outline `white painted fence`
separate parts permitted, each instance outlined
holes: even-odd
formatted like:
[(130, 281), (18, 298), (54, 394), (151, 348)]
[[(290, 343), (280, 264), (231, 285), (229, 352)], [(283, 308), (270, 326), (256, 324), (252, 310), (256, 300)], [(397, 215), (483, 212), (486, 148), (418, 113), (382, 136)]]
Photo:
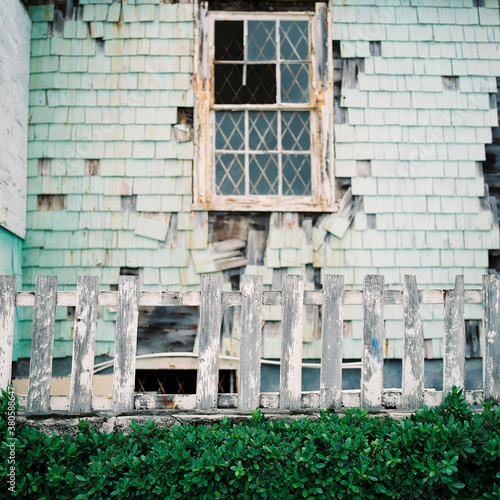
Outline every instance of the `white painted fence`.
[[(0, 276), (0, 387), (6, 387), (10, 381), (15, 307), (34, 306), (32, 348), (28, 395), (19, 397), (27, 412), (38, 413), (61, 410), (79, 413), (103, 410), (121, 412), (144, 409), (191, 409), (208, 410), (236, 408), (248, 412), (258, 407), (290, 410), (325, 407), (361, 407), (371, 410), (385, 408), (415, 408), (441, 404), (443, 392), (424, 388), (424, 349), (419, 304), (444, 304), (444, 343), (443, 388), (445, 393), (454, 385), (465, 387), (465, 336), (464, 303), (482, 303), (484, 346), (483, 371), (483, 390), (465, 391), (468, 404), (477, 404), (482, 400), (500, 401), (500, 276), (484, 275), (482, 290), (465, 290), (463, 276), (457, 276), (454, 290), (418, 290), (415, 276), (405, 276), (403, 290), (384, 290), (384, 277), (379, 275), (366, 275), (362, 291), (344, 290), (343, 276), (325, 275), (323, 291), (304, 291), (302, 276), (284, 275), (281, 291), (263, 291), (262, 276), (243, 275), (241, 291), (222, 291), (222, 276), (203, 275), (200, 292), (140, 292), (138, 277), (120, 276), (118, 292), (98, 292), (98, 277), (78, 276), (77, 292), (57, 292), (57, 276), (37, 276), (35, 292), (17, 292), (14, 276)], [(151, 395), (134, 393), (138, 316), (139, 306), (180, 306), (200, 306), (199, 347), (196, 395)], [(260, 393), (261, 305), (282, 305), (282, 345), (279, 393)], [(241, 322), (242, 328), (238, 394), (217, 394), (222, 310), (223, 306), (241, 306)], [(99, 306), (117, 306), (113, 387), (111, 396), (92, 396), (92, 383), (97, 316)], [(70, 396), (51, 396), (50, 392), (56, 306), (76, 306)], [(342, 391), (343, 304), (363, 304), (363, 341), (360, 390)], [(301, 393), (301, 368), (303, 305), (322, 306), (322, 354), (319, 391)], [(402, 389), (383, 389), (384, 304), (401, 304), (403, 308), (403, 366)]]

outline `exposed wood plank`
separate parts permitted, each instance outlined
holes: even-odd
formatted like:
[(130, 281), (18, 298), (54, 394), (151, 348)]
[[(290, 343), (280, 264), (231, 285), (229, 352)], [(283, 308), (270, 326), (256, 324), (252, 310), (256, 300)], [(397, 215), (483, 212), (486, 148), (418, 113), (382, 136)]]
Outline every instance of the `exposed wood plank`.
[(410, 409), (421, 408), (423, 404), (424, 376), (424, 341), (418, 299), (418, 292), (416, 278), (414, 275), (404, 275), (403, 304), (403, 349), (402, 372), (402, 407)]
[(464, 308), (464, 277), (460, 275), (455, 278), (455, 286), (454, 290), (446, 291), (444, 305), (444, 337), (443, 342), (444, 346), (443, 363), (443, 392), (447, 393), (455, 386), (465, 388), (465, 331)]
[(372, 410), (379, 409), (382, 405), (384, 337), (384, 277), (380, 275), (366, 275), (364, 280), (363, 289), (364, 300), (363, 311), (363, 336), (361, 382), (361, 404), (362, 408)]
[(201, 298), (199, 332), (199, 350), (197, 380), (196, 391), (196, 408), (202, 410), (213, 410), (217, 407), (218, 373), (220, 349), (220, 342), (222, 311), (222, 276), (212, 275), (202, 275), (201, 280)]
[(261, 354), (262, 306), (263, 276), (243, 275), (241, 289), (242, 297), (241, 320), (241, 342), (240, 349), (241, 355), (239, 369), (239, 393), (240, 397), (238, 407), (240, 410), (249, 411), (256, 409), (259, 404), (260, 382), (260, 358)]
[(115, 342), (113, 382), (113, 412), (132, 411), (134, 403), (134, 395), (136, 360), (139, 292), (139, 276), (119, 276), (119, 282)]
[(322, 312), (322, 354), (320, 378), (320, 407), (340, 409), (341, 404), (342, 374), (343, 317), (343, 307), (344, 277), (339, 275), (324, 275), (323, 293), (324, 297)]
[(33, 327), (28, 392), (28, 400), (27, 411), (39, 413), (48, 412), (50, 408), (50, 391), (51, 383), (54, 337), (54, 333), (58, 280), (56, 276), (36, 276), (35, 303), (33, 317)]
[(483, 387), (485, 400), (491, 400), (496, 404), (500, 404), (500, 275), (483, 275), (483, 297), (484, 295), (483, 314), (484, 348), (483, 371)]
[(280, 409), (300, 409), (300, 404), (302, 369), (301, 365), (302, 355), (303, 304), (303, 277), (298, 275), (283, 275), (282, 332), (280, 382)]
[(90, 412), (92, 403), (92, 389), (95, 343), (97, 324), (97, 308), (99, 280), (97, 276), (77, 276), (77, 302), (75, 314), (75, 320), (73, 350), (69, 409), (73, 412)]
[(11, 381), (12, 360), (13, 350), (13, 340), (15, 320), (16, 284), (16, 276), (0, 276), (0, 388), (6, 390)]

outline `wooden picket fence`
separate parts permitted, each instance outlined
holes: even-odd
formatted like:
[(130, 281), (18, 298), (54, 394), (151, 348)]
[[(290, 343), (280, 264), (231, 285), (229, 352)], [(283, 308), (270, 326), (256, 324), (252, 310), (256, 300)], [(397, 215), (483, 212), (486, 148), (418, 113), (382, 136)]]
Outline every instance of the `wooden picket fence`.
[[(258, 407), (284, 409), (360, 407), (371, 410), (386, 408), (412, 409), (440, 404), (444, 393), (455, 385), (465, 387), (465, 335), (464, 304), (483, 303), (483, 390), (465, 391), (468, 404), (479, 404), (482, 399), (500, 402), (500, 275), (484, 275), (481, 290), (465, 290), (463, 276), (457, 276), (454, 290), (418, 290), (415, 276), (405, 275), (403, 290), (384, 290), (384, 276), (367, 274), (361, 291), (344, 290), (343, 276), (325, 274), (323, 289), (319, 291), (304, 291), (303, 278), (297, 275), (284, 275), (280, 291), (264, 291), (262, 276), (243, 275), (241, 291), (222, 291), (222, 276), (202, 275), (201, 291), (177, 292), (140, 292), (138, 277), (120, 276), (118, 291), (98, 291), (98, 277), (79, 276), (75, 292), (57, 292), (57, 276), (37, 276), (35, 292), (16, 292), (15, 276), (0, 276), (0, 388), (10, 383), (15, 307), (34, 306), (32, 348), (27, 396), (21, 396), (20, 401), (29, 413), (46, 413), (52, 411), (83, 413), (94, 411), (128, 412), (145, 409), (197, 409), (203, 411), (233, 408), (248, 412)], [(135, 394), (134, 389), (139, 306), (180, 306), (200, 306), (199, 347), (196, 395)], [(419, 304), (444, 304), (444, 337), (443, 392), (424, 388), (424, 344), (419, 308)], [(97, 307), (113, 306), (117, 308), (113, 381), (113, 394), (109, 396), (92, 396), (92, 386), (97, 316)], [(222, 309), (226, 306), (241, 306), (241, 351), (238, 394), (218, 394), (218, 379)], [(56, 306), (76, 306), (70, 396), (50, 396)], [(282, 343), (279, 393), (260, 393), (260, 362), (262, 327), (262, 305), (282, 305)], [(363, 337), (360, 390), (342, 391), (343, 304), (359, 304), (363, 306)], [(301, 392), (303, 305), (322, 306), (322, 352), (319, 391)], [(384, 304), (401, 304), (403, 308), (403, 372), (401, 389), (383, 389)]]

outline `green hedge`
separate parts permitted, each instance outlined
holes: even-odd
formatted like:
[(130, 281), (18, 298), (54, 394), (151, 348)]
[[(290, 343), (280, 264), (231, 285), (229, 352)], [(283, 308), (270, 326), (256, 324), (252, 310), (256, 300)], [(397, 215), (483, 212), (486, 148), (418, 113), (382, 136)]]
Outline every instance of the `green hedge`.
[[(441, 407), (422, 410), (403, 420), (373, 417), (360, 410), (346, 410), (345, 417), (324, 411), (318, 420), (298, 419), (291, 422), (269, 422), (257, 411), (245, 425), (233, 425), (227, 421), (212, 427), (186, 425), (160, 430), (151, 421), (142, 427), (133, 423), (130, 435), (92, 432), (85, 421), (80, 421), (80, 431), (75, 438), (46, 435), (28, 427), (17, 429), (16, 472), (18, 498), (41, 499), (190, 499), (300, 499), (304, 498), (325, 499), (483, 499), (500, 498), (500, 407), (485, 404), (482, 412), (475, 412), (468, 407), (460, 390), (453, 390)], [(8, 449), (6, 445), (6, 395), (1, 405), (0, 433), (3, 442), (0, 476), (2, 494), (7, 495)]]

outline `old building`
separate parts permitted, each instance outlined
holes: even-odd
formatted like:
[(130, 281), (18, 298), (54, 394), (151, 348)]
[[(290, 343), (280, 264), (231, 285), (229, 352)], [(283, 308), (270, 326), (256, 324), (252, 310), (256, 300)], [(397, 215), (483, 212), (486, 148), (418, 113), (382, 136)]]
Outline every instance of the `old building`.
[[(116, 288), (119, 274), (139, 274), (143, 289), (182, 290), (199, 288), (201, 273), (223, 273), (227, 289), (238, 288), (242, 273), (261, 273), (268, 288), (280, 288), (282, 273), (304, 274), (306, 287), (319, 288), (324, 274), (344, 274), (346, 287), (360, 287), (365, 273), (382, 273), (388, 286), (400, 288), (404, 274), (416, 274), (420, 288), (452, 287), (456, 274), (464, 274), (466, 286), (480, 286), (482, 274), (495, 270), (499, 244), (495, 175), (499, 163), (493, 146), (487, 165), (492, 189), (490, 194), (483, 173), (487, 145), (498, 139), (497, 79), (500, 75), (500, 22), (498, 0), (332, 0), (328, 2), (229, 2), (225, 1), (191, 2), (81, 0), (77, 2), (35, 2), (30, 6), (31, 40), (27, 163), (14, 147), (16, 166), (0, 171), (8, 186), (20, 186), (27, 166), (26, 235), (22, 188), (0, 201), (0, 222), (16, 246), (23, 237), (23, 288), (34, 289), (36, 274), (57, 274), (61, 291), (74, 289), (78, 273), (97, 275), (103, 290)], [(195, 349), (196, 310), (178, 310), (172, 319), (159, 309), (142, 313), (139, 352)], [(426, 357), (441, 358), (442, 316), (438, 307), (422, 307)], [(73, 324), (71, 308), (58, 308), (55, 357), (71, 357)], [(344, 358), (360, 358), (360, 308), (346, 309)], [(302, 352), (305, 359), (320, 357), (319, 311), (307, 309)], [(112, 355), (116, 311), (104, 307), (98, 325), (96, 355)], [(265, 310), (263, 358), (279, 358), (279, 311)], [(2, 0), (2, 33), (26, 31), (30, 24), (16, 0)], [(400, 313), (386, 307), (386, 357), (399, 358), (402, 350)], [(239, 356), (238, 311), (229, 309), (224, 315), (222, 353)], [(2, 105), (1, 113), (15, 112), (21, 133), (25, 128), (22, 78), (17, 80), (19, 91), (1, 79), (3, 93), (15, 94), (19, 108)], [(478, 356), (480, 309), (470, 305), (466, 308), (471, 355)], [(25, 311), (18, 334), (18, 358), (30, 357), (30, 310)], [(22, 67), (2, 52), (2, 64), (18, 73)], [(15, 208), (17, 218), (2, 219), (3, 207)], [(1, 272), (18, 272), (7, 265)]]

